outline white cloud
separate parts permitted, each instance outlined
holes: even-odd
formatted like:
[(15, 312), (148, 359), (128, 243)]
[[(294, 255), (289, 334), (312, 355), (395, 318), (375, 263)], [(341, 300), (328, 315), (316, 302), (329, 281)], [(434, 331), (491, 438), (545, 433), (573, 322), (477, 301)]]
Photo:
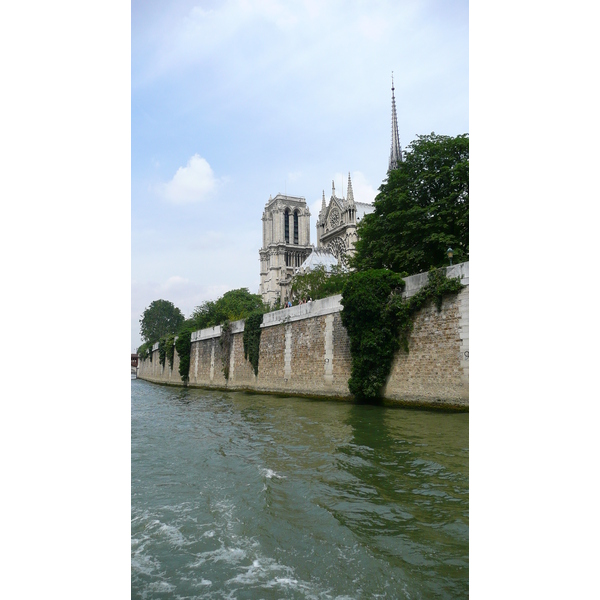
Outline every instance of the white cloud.
[(166, 282), (162, 286), (165, 291), (171, 288), (189, 284), (189, 279), (184, 278), (180, 276), (173, 276), (168, 278)]
[(197, 154), (188, 159), (187, 165), (178, 169), (171, 181), (160, 185), (156, 187), (156, 191), (167, 200), (177, 204), (201, 202), (206, 201), (214, 195), (220, 182), (215, 178), (214, 173), (208, 162)]

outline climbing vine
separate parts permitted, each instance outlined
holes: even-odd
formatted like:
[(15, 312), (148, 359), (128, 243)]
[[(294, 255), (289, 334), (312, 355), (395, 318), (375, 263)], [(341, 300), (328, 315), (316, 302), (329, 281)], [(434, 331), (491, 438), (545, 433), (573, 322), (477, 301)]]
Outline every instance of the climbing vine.
[(439, 312), (443, 297), (448, 294), (456, 293), (463, 287), (459, 279), (447, 279), (445, 269), (433, 270), (429, 272), (428, 283), (416, 294), (407, 300), (401, 296), (405, 283), (401, 276), (386, 269), (373, 269), (364, 271), (351, 273), (344, 287), (342, 302), (344, 309), (341, 314), (342, 322), (346, 328), (349, 336), (352, 361), (351, 375), (348, 383), (350, 392), (359, 399), (372, 399), (380, 397), (383, 388), (388, 378), (396, 351), (401, 347), (408, 353), (408, 340), (413, 327), (413, 315), (431, 300), (435, 300)]
[(388, 310), (392, 316), (398, 331), (400, 345), (404, 351), (408, 353), (408, 341), (413, 328), (413, 316), (430, 301), (435, 301), (437, 311), (441, 312), (443, 297), (458, 293), (464, 286), (458, 277), (450, 279), (446, 278), (446, 268), (429, 270), (428, 283), (424, 286), (414, 295), (408, 299), (404, 299), (400, 296), (395, 296), (391, 298)]
[(173, 369), (174, 359), (175, 347), (176, 337), (173, 333), (166, 336), (166, 357), (169, 362), (169, 366), (171, 370)]
[(258, 375), (258, 370), (259, 352), (261, 332), (261, 326), (263, 318), (263, 312), (254, 312), (247, 317), (245, 321), (243, 336), (244, 357), (250, 362), (253, 368), (255, 375)]
[(179, 357), (179, 373), (184, 384), (186, 386), (189, 379), (190, 358), (191, 352), (191, 335), (194, 328), (192, 324), (187, 324), (178, 332), (175, 344), (175, 348)]
[(341, 320), (349, 335), (352, 361), (351, 375), (348, 382), (350, 392), (359, 399), (369, 399), (378, 397), (389, 373), (395, 352), (398, 348), (398, 337), (386, 307), (393, 292), (400, 294), (405, 284), (401, 276), (386, 269), (352, 272), (343, 288)]
[(173, 334), (169, 334), (160, 338), (158, 350), (159, 354), (159, 360), (162, 367), (164, 368), (167, 358), (169, 362), (169, 366), (171, 370), (173, 369), (175, 346), (175, 342), (176, 336)]
[(164, 369), (166, 358), (166, 352), (167, 348), (166, 343), (166, 339), (167, 338), (163, 337), (159, 339), (159, 345), (158, 349), (159, 355), (159, 360), (160, 364)]
[(221, 335), (219, 341), (222, 354), (222, 370), (226, 381), (228, 381), (229, 375), (230, 362), (231, 340), (232, 342), (231, 324), (229, 320), (226, 320), (221, 326)]
[(147, 342), (143, 344), (138, 348), (138, 357), (142, 360), (144, 360), (150, 358), (151, 361), (151, 359), (152, 351), (151, 353), (152, 344), (149, 342)]

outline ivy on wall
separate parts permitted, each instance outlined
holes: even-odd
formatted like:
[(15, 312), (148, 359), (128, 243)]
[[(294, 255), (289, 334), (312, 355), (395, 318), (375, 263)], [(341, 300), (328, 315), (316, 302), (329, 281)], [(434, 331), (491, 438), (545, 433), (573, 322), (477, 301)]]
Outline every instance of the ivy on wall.
[(169, 334), (160, 338), (158, 350), (159, 354), (159, 360), (162, 367), (164, 368), (167, 358), (169, 362), (169, 366), (171, 370), (173, 369), (175, 346), (175, 342), (176, 336), (173, 334)]
[(152, 353), (151, 349), (153, 344), (149, 343), (151, 342), (147, 342), (143, 344), (138, 348), (138, 356), (141, 360), (145, 360), (149, 358), (152, 360)]
[(243, 336), (244, 357), (251, 363), (256, 377), (258, 374), (258, 366), (261, 331), (261, 326), (263, 318), (263, 312), (254, 312), (247, 317), (245, 321)]
[(416, 294), (407, 300), (401, 296), (405, 283), (399, 274), (383, 269), (374, 269), (351, 273), (344, 287), (342, 302), (344, 309), (340, 316), (349, 336), (352, 361), (351, 375), (348, 384), (350, 392), (359, 400), (369, 400), (379, 398), (390, 372), (395, 353), (400, 347), (408, 353), (408, 340), (413, 327), (413, 315), (431, 300), (435, 300), (439, 312), (444, 296), (458, 292), (463, 286), (458, 278), (446, 279), (446, 269), (430, 270), (427, 284)]
[(166, 357), (169, 362), (169, 366), (171, 370), (173, 369), (174, 359), (175, 347), (176, 337), (173, 333), (166, 336)]
[(219, 341), (222, 353), (222, 370), (226, 381), (228, 381), (230, 364), (231, 340), (232, 342), (231, 323), (227, 319), (221, 326), (221, 333)]
[(401, 276), (386, 269), (373, 269), (360, 272), (354, 272), (349, 275), (343, 290), (341, 319), (349, 335), (352, 362), (351, 375), (348, 384), (350, 392), (359, 399), (370, 399), (378, 397), (389, 373), (394, 356), (399, 344), (397, 333), (387, 307), (393, 293), (400, 295), (405, 284)]
[(441, 310), (444, 297), (458, 293), (464, 286), (458, 277), (450, 279), (446, 278), (446, 268), (430, 269), (428, 276), (428, 283), (424, 286), (414, 295), (408, 299), (404, 299), (400, 296), (396, 296), (391, 299), (389, 310), (392, 315), (399, 334), (400, 347), (407, 353), (409, 338), (413, 328), (413, 317), (420, 309), (425, 307), (430, 301), (434, 301), (439, 313)]
[(166, 339), (167, 338), (163, 337), (159, 339), (159, 345), (158, 349), (159, 355), (159, 359), (160, 365), (164, 368), (166, 360), (166, 352), (167, 348), (166, 343)]
[(191, 351), (191, 335), (195, 328), (190, 324), (181, 329), (178, 333), (175, 345), (179, 358), (179, 373), (184, 384), (186, 386), (189, 379), (189, 374)]

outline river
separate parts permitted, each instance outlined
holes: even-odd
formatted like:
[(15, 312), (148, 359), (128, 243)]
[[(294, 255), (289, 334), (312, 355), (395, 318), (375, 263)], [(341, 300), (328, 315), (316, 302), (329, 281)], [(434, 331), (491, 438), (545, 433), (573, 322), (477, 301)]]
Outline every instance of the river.
[(469, 528), (468, 485), (468, 415), (359, 405), (347, 402), (169, 387), (132, 379), (131, 487), (132, 499), (132, 598), (332, 599), (387, 598), (468, 598), (468, 550)]

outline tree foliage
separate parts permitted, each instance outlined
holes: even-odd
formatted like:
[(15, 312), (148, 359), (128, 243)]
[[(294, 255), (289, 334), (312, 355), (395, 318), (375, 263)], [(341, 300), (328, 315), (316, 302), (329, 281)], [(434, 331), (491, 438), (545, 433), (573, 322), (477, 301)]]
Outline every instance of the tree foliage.
[(244, 357), (250, 362), (253, 368), (255, 375), (258, 375), (258, 368), (261, 330), (261, 326), (263, 318), (263, 313), (258, 311), (251, 314), (246, 318), (243, 336)]
[(302, 274), (295, 275), (292, 282), (291, 291), (292, 297), (302, 299), (306, 299), (311, 298), (315, 300), (341, 293), (348, 273), (338, 266), (333, 266), (329, 272), (325, 269), (324, 265), (319, 265), (310, 271)]
[(228, 320), (221, 324), (221, 333), (219, 343), (220, 343), (222, 360), (222, 372), (227, 382), (229, 378), (230, 361), (232, 337), (232, 329), (230, 321)]
[(365, 216), (358, 227), (359, 240), (356, 245), (356, 253), (350, 264), (359, 270), (386, 268), (398, 273), (411, 274), (427, 271), (432, 267), (440, 267), (447, 264), (447, 248), (453, 248), (455, 263), (469, 259), (469, 143), (468, 134), (451, 137), (432, 134), (419, 137), (409, 145), (404, 161), (396, 169), (390, 172), (387, 180), (379, 188), (380, 192), (374, 202), (375, 211)]
[(395, 353), (401, 347), (408, 353), (408, 341), (413, 325), (413, 315), (430, 301), (435, 300), (439, 312), (444, 296), (457, 293), (463, 286), (458, 278), (447, 279), (445, 269), (430, 270), (427, 284), (413, 296), (407, 299), (401, 295), (405, 284), (400, 275), (386, 269), (359, 271), (352, 273), (344, 286), (342, 302), (344, 309), (341, 314), (342, 322), (346, 328), (350, 339), (352, 361), (351, 374), (348, 384), (350, 392), (359, 400), (372, 400), (380, 397), (390, 372)]
[(196, 330), (215, 326), (228, 321), (234, 321), (245, 318), (250, 314), (256, 311), (260, 311), (264, 312), (268, 310), (263, 303), (260, 295), (256, 294), (251, 294), (247, 288), (241, 288), (226, 292), (224, 295), (215, 301), (205, 301), (199, 306), (195, 308), (191, 318), (195, 325)]
[(393, 320), (386, 308), (393, 292), (400, 293), (405, 284), (401, 276), (386, 269), (361, 271), (350, 273), (343, 290), (341, 319), (349, 335), (352, 360), (351, 374), (348, 384), (350, 392), (359, 399), (370, 399), (378, 397), (389, 373), (395, 352), (399, 347), (399, 340)]
[(160, 299), (154, 301), (146, 308), (140, 321), (140, 332), (142, 339), (152, 345), (158, 341), (162, 337), (168, 334), (174, 334), (183, 323), (185, 319), (181, 311), (172, 302)]
[(175, 345), (179, 359), (179, 373), (186, 386), (189, 378), (189, 373), (191, 354), (191, 335), (196, 329), (195, 325), (192, 319), (187, 319), (182, 324), (178, 330)]

